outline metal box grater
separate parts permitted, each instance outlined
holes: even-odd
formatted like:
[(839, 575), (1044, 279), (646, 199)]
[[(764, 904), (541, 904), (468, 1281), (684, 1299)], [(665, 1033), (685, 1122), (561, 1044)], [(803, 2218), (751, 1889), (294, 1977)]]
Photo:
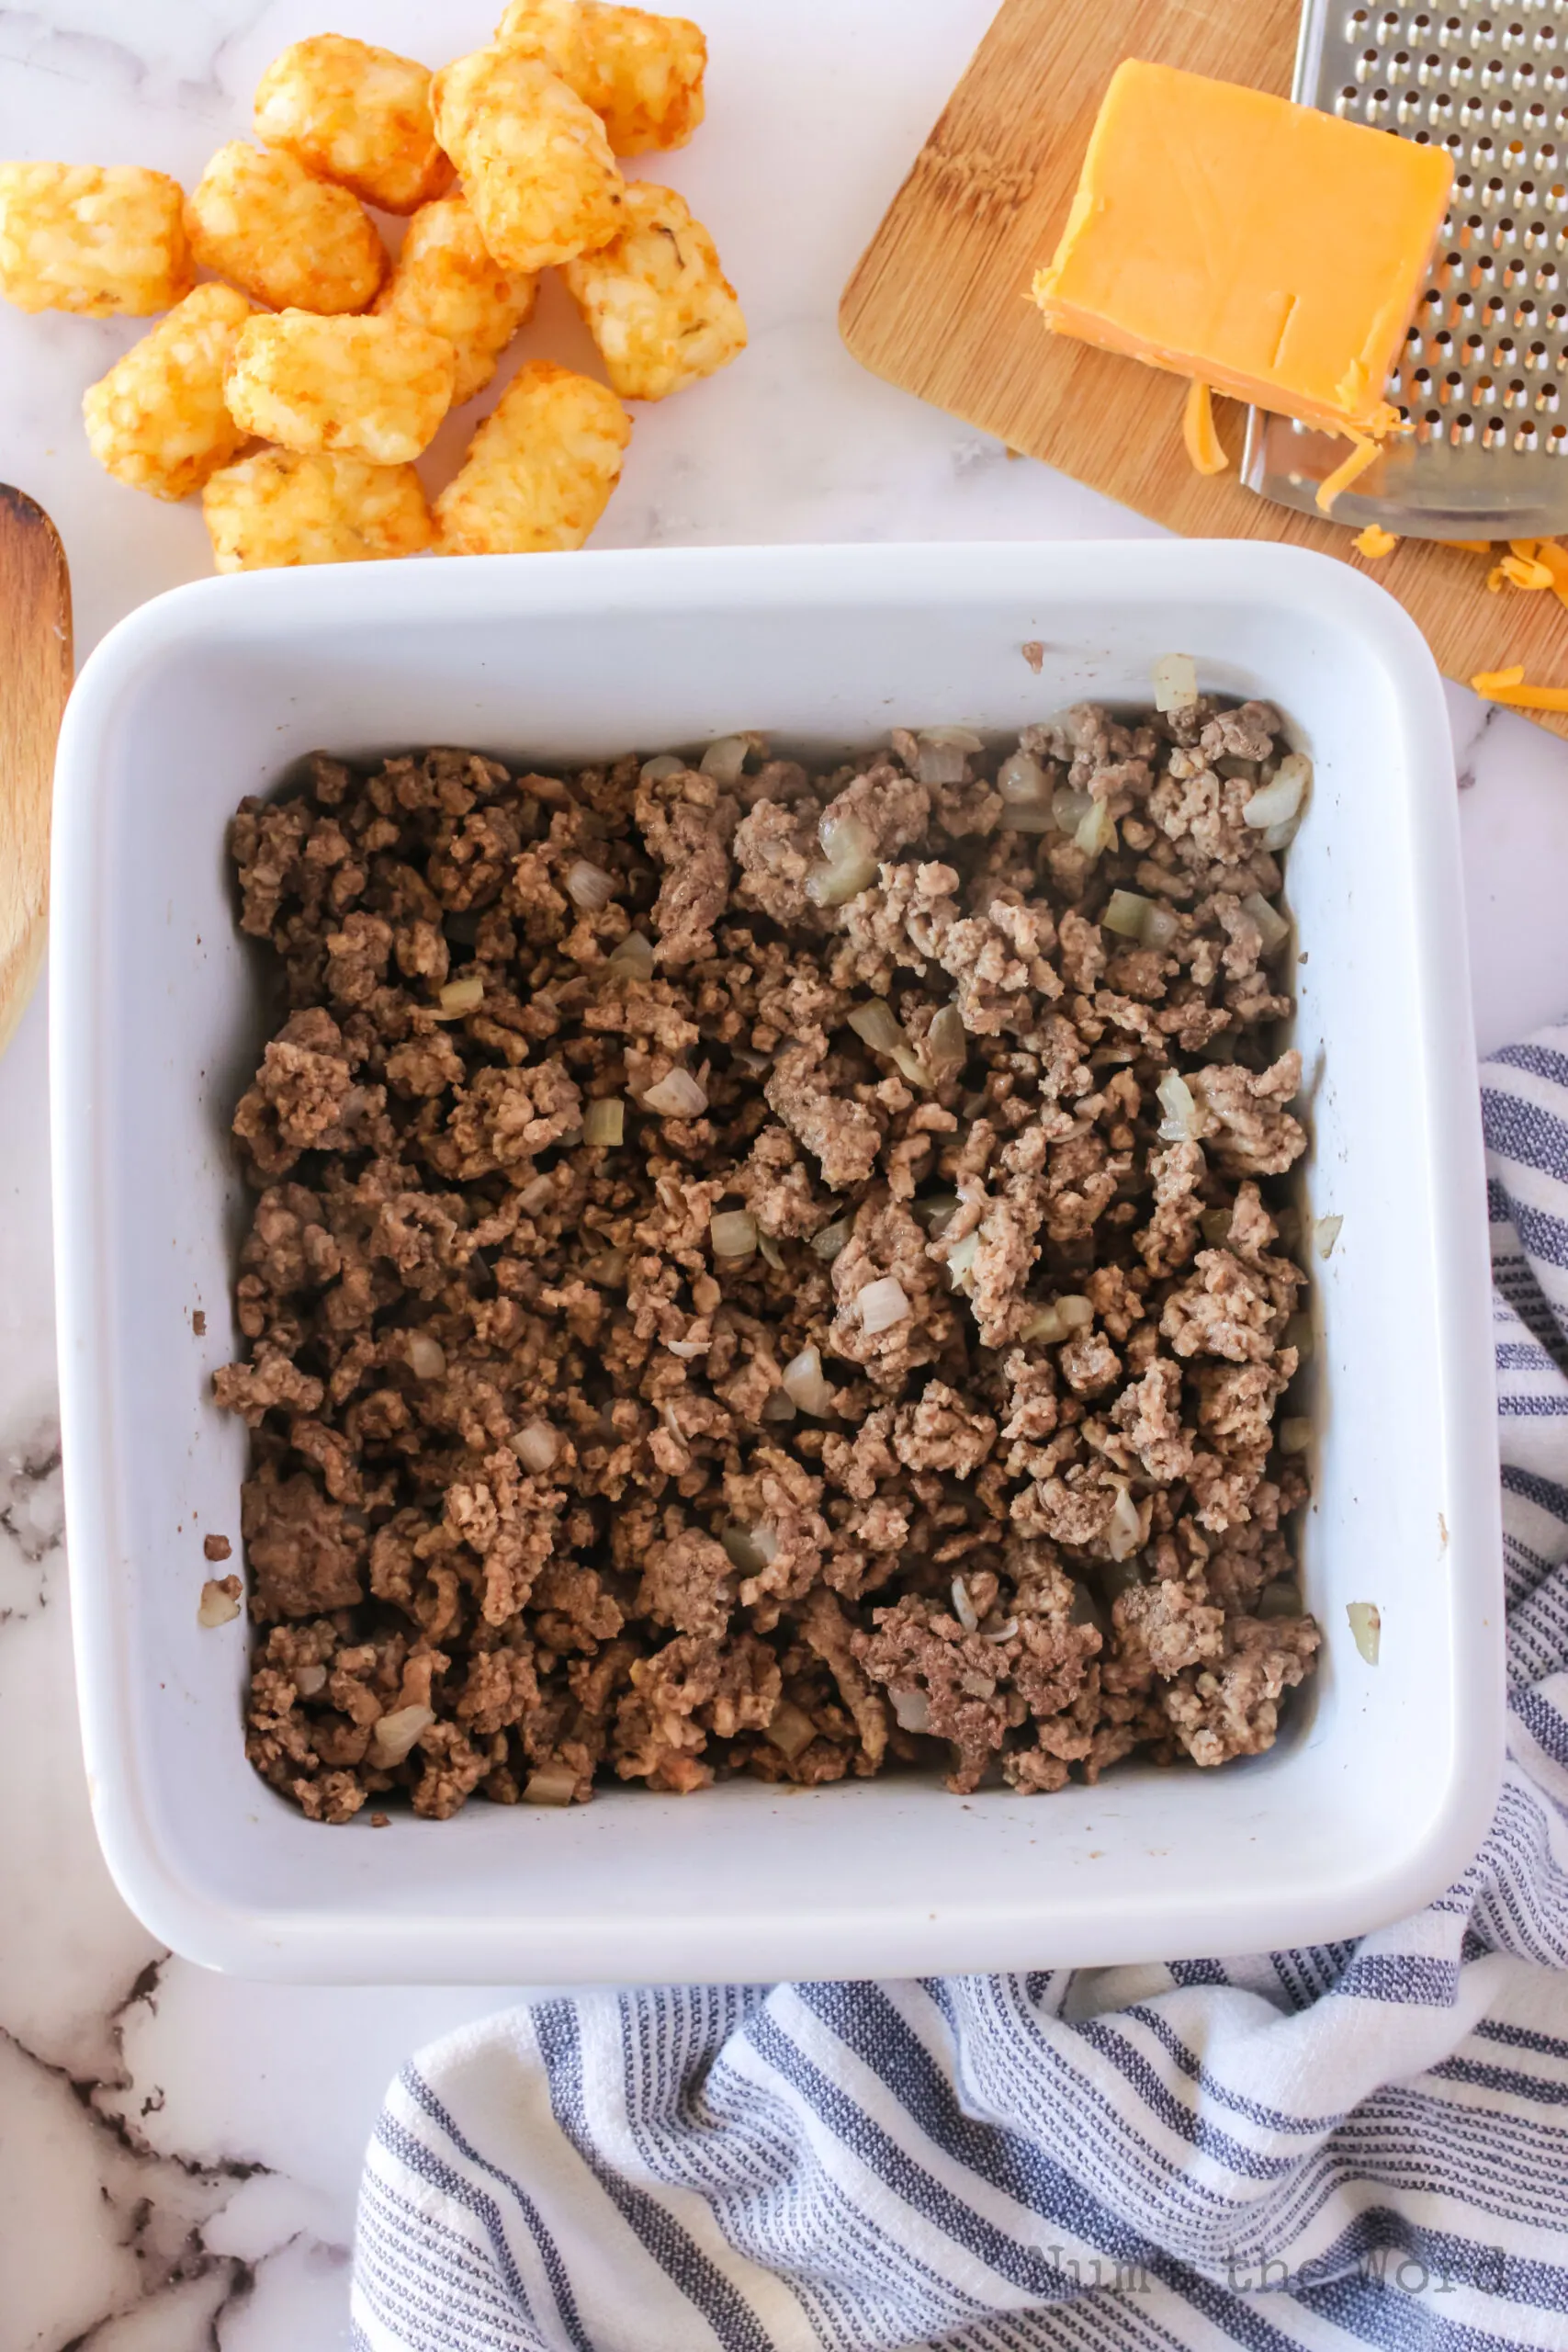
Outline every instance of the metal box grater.
[[(1333, 519), (1357, 527), (1374, 521), (1403, 536), (1488, 538), (1548, 534), (1568, 527), (1568, 0), (1506, 0), (1496, 7), (1459, 0), (1423, 6), (1352, 5), (1352, 0), (1305, 0), (1292, 91), (1297, 101), (1450, 152), (1456, 179), (1431, 270), (1387, 396), (1410, 426), (1334, 504)], [(1288, 506), (1314, 511), (1316, 488), (1348, 454), (1346, 439), (1256, 409), (1250, 411), (1241, 477), (1247, 487)]]

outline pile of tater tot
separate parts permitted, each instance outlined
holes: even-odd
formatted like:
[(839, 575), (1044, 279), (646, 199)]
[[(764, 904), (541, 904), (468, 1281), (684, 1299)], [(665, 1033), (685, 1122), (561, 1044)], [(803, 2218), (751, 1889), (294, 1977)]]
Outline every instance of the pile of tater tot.
[[(615, 159), (684, 145), (703, 119), (705, 41), (694, 23), (601, 0), (511, 0), (491, 45), (437, 70), (333, 33), (294, 43), (265, 73), (254, 99), (255, 146), (238, 140), (220, 148), (190, 194), (155, 170), (0, 163), (0, 295), (24, 310), (166, 316), (85, 394), (85, 430), (95, 458), (119, 481), (167, 501), (199, 493), (220, 571), (402, 556), (547, 551), (581, 547), (615, 490), (632, 428), (623, 401), (658, 401), (723, 367), (745, 347), (746, 322), (709, 233), (672, 189), (623, 177)], [(540, 271), (558, 268), (601, 354), (609, 386), (543, 359), (525, 364), (472, 436), (459, 470), (431, 502), (414, 466), (450, 410), (483, 391), (536, 302)], [(408, 220), (395, 261), (366, 207)]]

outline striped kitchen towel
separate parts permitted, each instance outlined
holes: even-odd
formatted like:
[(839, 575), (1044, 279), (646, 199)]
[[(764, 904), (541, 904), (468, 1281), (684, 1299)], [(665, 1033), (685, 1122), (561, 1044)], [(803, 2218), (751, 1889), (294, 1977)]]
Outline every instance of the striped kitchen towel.
[(550, 1998), (501, 2014), (422, 2053), (391, 2090), (371, 2146), (362, 2193), (353, 2303), (355, 2352), (1066, 2352), (1385, 2346), (1410, 2352), (1568, 2346), (1568, 1025), (1504, 1053), (1484, 1067), (1509, 1613), (1510, 1715), (1507, 1773), (1491, 1835), (1466, 1875), (1423, 1915), (1351, 1944), (1163, 1967), (891, 1983), (677, 1989)]

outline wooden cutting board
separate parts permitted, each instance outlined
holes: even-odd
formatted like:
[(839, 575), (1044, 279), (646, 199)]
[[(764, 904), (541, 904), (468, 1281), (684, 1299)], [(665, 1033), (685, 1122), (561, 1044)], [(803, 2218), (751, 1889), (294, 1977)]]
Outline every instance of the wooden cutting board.
[[(1029, 295), (1032, 274), (1055, 250), (1097, 110), (1116, 63), (1131, 55), (1288, 95), (1298, 25), (1295, 0), (1006, 0), (850, 281), (840, 305), (840, 328), (851, 353), (871, 371), (1182, 534), (1299, 542), (1358, 564), (1349, 530), (1273, 505), (1239, 487), (1236, 476), (1246, 412), (1228, 401), (1215, 406), (1233, 471), (1203, 478), (1187, 463), (1179, 435), (1184, 380), (1046, 333)], [(1413, 539), (1367, 569), (1413, 613), (1443, 670), (1454, 679), (1522, 662), (1530, 681), (1568, 684), (1568, 611), (1551, 593), (1485, 592), (1483, 559)], [(1568, 715), (1549, 714), (1540, 722), (1568, 735)]]

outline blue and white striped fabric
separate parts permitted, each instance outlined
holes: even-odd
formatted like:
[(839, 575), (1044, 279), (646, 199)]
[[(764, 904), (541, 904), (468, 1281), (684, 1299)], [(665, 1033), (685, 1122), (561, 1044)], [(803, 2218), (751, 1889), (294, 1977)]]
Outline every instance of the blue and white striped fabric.
[(586, 1995), (509, 2010), (422, 2053), (392, 2089), (371, 2146), (362, 2194), (354, 2301), (355, 2352), (1138, 2352), (1235, 2345), (1258, 2352), (1374, 2344), (1416, 2352), (1568, 2346), (1568, 1025), (1504, 1053), (1484, 1069), (1510, 1621), (1510, 1760), (1493, 1831), (1465, 1877), (1425, 1914), (1355, 1944), (1154, 1968), (864, 1984), (827, 1984)]

